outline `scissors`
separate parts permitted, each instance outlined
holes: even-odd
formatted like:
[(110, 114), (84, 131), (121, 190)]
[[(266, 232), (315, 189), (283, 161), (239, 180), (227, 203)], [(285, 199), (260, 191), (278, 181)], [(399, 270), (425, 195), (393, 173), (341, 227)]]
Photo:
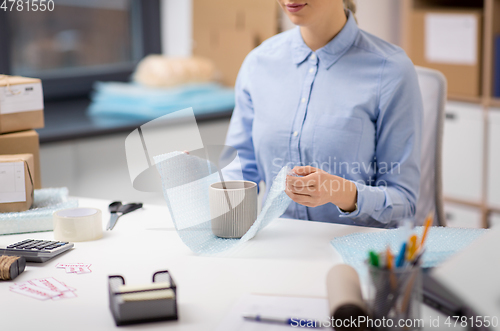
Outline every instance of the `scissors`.
[(142, 208), (143, 204), (141, 203), (132, 203), (124, 205), (123, 206), (121, 201), (115, 201), (110, 204), (108, 208), (111, 214), (110, 219), (107, 226), (107, 230), (112, 230), (115, 226), (117, 222), (119, 217), (126, 214), (136, 210), (140, 208)]

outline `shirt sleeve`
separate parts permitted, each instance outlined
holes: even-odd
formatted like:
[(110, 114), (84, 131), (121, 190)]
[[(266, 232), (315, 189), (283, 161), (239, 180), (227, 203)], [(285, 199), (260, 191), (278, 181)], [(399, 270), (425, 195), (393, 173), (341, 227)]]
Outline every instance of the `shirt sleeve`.
[(251, 57), (252, 53), (250, 53), (245, 60), (239, 72), (235, 86), (235, 107), (231, 119), (226, 139), (226, 146), (230, 146), (236, 149), (238, 158), (222, 170), (226, 180), (240, 180), (242, 179), (259, 183), (261, 179), (258, 171), (252, 136), (252, 129), (254, 116), (254, 112), (250, 90), (250, 79), (249, 75), (251, 71)]
[(379, 91), (379, 102), (378, 117), (376, 121), (376, 179), (374, 183), (356, 182), (358, 193), (357, 201), (358, 207), (353, 213), (346, 213), (341, 211), (341, 217), (349, 217), (356, 221), (365, 221), (371, 218), (383, 224), (388, 225), (392, 222), (414, 217), (419, 192), (420, 176), (420, 161), (421, 131), (423, 111), (422, 99), (417, 75), (413, 64), (404, 52), (399, 52), (386, 59), (381, 75)]

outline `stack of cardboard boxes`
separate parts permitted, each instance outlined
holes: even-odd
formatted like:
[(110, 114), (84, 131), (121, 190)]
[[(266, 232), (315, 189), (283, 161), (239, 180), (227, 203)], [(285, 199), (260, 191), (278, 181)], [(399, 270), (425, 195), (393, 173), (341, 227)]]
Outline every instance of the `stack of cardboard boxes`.
[(0, 212), (17, 212), (29, 209), (33, 202), (33, 190), (41, 188), (39, 150), (39, 138), (37, 132), (32, 129), (44, 127), (43, 100), (42, 86), (40, 79), (0, 75)]
[(278, 33), (280, 8), (276, 1), (264, 0), (239, 1), (231, 0), (193, 0), (193, 54), (211, 59), (221, 74), (221, 82), (228, 86), (233, 86), (242, 63), (247, 54), (260, 43)]

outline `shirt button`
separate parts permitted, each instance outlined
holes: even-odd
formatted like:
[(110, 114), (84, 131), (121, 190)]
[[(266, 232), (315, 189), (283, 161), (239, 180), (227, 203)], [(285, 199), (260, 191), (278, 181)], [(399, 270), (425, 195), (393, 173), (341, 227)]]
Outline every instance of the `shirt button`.
[(303, 103), (307, 102), (306, 101), (306, 98), (302, 98), (301, 101)]
[(313, 52), (310, 58), (313, 60), (317, 59), (316, 58), (316, 56)]
[(293, 136), (296, 137), (298, 136), (298, 131), (294, 131), (296, 132), (293, 132)]
[(309, 71), (311, 73), (315, 72), (314, 71), (314, 68), (310, 68)]

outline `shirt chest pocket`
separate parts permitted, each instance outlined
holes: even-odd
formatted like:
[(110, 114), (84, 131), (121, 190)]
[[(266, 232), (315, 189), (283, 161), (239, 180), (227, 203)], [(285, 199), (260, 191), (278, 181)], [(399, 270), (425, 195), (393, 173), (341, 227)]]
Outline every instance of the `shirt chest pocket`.
[(353, 117), (345, 117), (323, 114), (317, 118), (313, 141), (313, 148), (315, 161), (320, 163), (329, 162), (332, 170), (334, 165), (333, 163), (348, 162), (350, 167), (352, 162), (357, 161), (358, 152), (362, 136), (363, 127), (363, 123), (361, 119)]

